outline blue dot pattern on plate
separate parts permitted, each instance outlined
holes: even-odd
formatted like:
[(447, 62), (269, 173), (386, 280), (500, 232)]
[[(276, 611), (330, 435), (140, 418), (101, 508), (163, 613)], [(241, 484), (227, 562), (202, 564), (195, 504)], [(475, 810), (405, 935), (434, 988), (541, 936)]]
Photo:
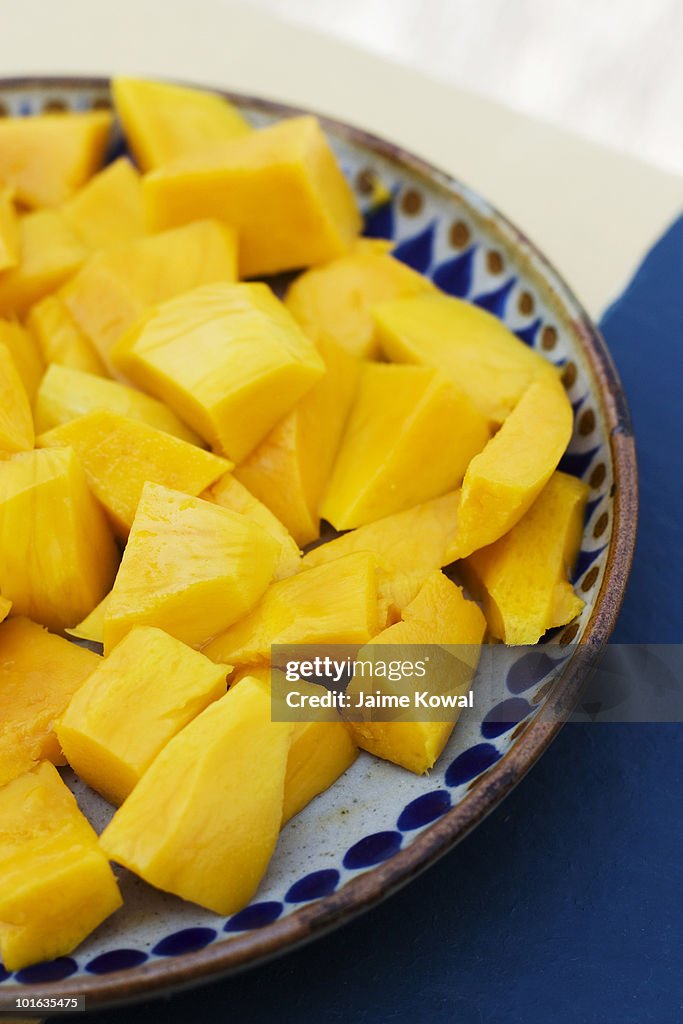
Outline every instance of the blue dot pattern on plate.
[[(534, 651), (515, 654), (501, 678), (500, 691), (491, 697), (489, 713), (477, 721), (464, 712), (440, 762), (427, 776), (417, 777), (363, 755), (339, 784), (318, 799), (283, 830), (276, 857), (276, 869), (266, 877), (253, 903), (225, 919), (139, 886), (134, 900), (143, 892), (150, 913), (119, 911), (73, 954), (11, 974), (0, 967), (0, 984), (56, 982), (75, 973), (104, 974), (199, 950), (216, 940), (272, 925), (304, 904), (328, 895), (409, 845), (414, 838), (458, 804), (468, 790), (514, 746), (517, 721), (533, 722), (538, 697), (564, 655), (554, 644), (551, 658), (547, 643)], [(561, 369), (575, 413), (575, 432), (561, 468), (585, 479), (591, 487), (583, 540), (574, 581), (586, 604), (575, 633), (580, 638), (600, 586), (610, 540), (612, 468), (609, 440), (575, 341), (528, 269), (535, 258), (525, 250), (526, 243), (506, 234), (489, 205), (463, 186), (456, 186), (457, 198), (449, 197), (409, 168), (371, 153), (362, 145), (332, 134), (330, 139), (350, 180), (358, 183), (358, 199), (364, 213), (366, 235), (395, 240), (397, 257), (429, 276), (446, 293), (473, 302), (502, 319), (523, 343), (543, 353)], [(94, 99), (103, 98), (102, 90), (30, 86), (0, 95), (10, 113), (40, 113), (46, 101), (66, 102), (73, 109), (89, 109)], [(378, 177), (391, 199), (375, 207), (359, 181), (370, 171)], [(83, 808), (103, 816), (103, 803), (75, 782)], [(255, 108), (247, 111), (257, 127), (273, 118)], [(126, 152), (120, 137), (113, 139), (110, 158)], [(407, 197), (417, 193), (421, 201), (408, 204)]]

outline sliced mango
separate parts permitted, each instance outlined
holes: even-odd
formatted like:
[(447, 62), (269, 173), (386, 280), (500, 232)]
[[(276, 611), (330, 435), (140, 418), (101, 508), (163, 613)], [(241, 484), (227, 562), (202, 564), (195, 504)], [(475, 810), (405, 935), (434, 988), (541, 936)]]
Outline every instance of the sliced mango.
[(141, 238), (145, 233), (145, 220), (144, 205), (140, 175), (126, 158), (119, 158), (97, 174), (61, 207), (61, 211), (64, 218), (77, 236), (88, 249), (95, 250)]
[(205, 285), (161, 305), (121, 339), (111, 357), (120, 370), (137, 385), (164, 401), (203, 438), (238, 463), (325, 372), (323, 361), (286, 309), (264, 283)]
[[(20, 218), (20, 251), (18, 265), (0, 274), (0, 315), (12, 315), (23, 316), (32, 304), (58, 287), (80, 267), (87, 255), (86, 249), (58, 211), (46, 210), (30, 213)], [(7, 122), (0, 120), (0, 126)]]
[[(285, 781), (282, 822), (283, 826), (316, 797), (330, 787), (354, 762), (358, 755), (358, 749), (348, 726), (341, 721), (316, 721), (316, 710), (311, 710), (312, 721), (294, 723)], [(296, 685), (300, 690), (305, 687), (300, 683)]]
[(460, 483), (470, 460), (483, 449), (489, 438), (487, 422), (466, 396), (437, 371), (427, 367), (368, 364), (362, 370), (357, 394), (320, 513), (339, 530), (354, 528), (408, 508), (453, 489)]
[(202, 649), (213, 660), (241, 667), (270, 662), (271, 645), (310, 644), (345, 644), (364, 643), (378, 631), (377, 589), (374, 557), (366, 552), (358, 552), (339, 559), (329, 564), (274, 583), (267, 589), (260, 602), (249, 614), (220, 633)]
[(449, 554), (452, 559), (465, 557), (480, 548), (491, 544), (515, 525), (529, 508), (555, 470), (572, 434), (573, 414), (571, 405), (559, 380), (553, 376), (544, 376), (536, 380), (523, 395), (518, 404), (483, 451), (472, 460), (465, 475), (458, 512), (458, 526), (455, 540)]
[(299, 545), (304, 547), (320, 535), (320, 507), (355, 394), (360, 368), (358, 361), (333, 342), (324, 340), (317, 345), (325, 364), (325, 375), (308, 391), (291, 412), (280, 421), (241, 464), (235, 474), (286, 526)]
[(45, 296), (31, 308), (26, 319), (26, 324), (40, 351), (43, 360), (47, 365), (56, 364), (96, 376), (108, 376), (103, 364), (93, 345), (72, 318), (60, 297), (56, 294)]
[(57, 736), (67, 761), (83, 780), (113, 804), (122, 803), (166, 744), (206, 707), (226, 692), (226, 676), (230, 667), (216, 664), (159, 629), (141, 626), (130, 631), (73, 696), (57, 727)]
[(0, 594), (0, 624), (8, 617), (12, 607), (12, 602)]
[(120, 76), (112, 79), (112, 95), (129, 145), (141, 170), (148, 171), (174, 160), (247, 133), (251, 130), (248, 123), (230, 102), (209, 92), (166, 83)]
[(231, 462), (141, 422), (106, 410), (99, 410), (74, 419), (39, 436), (37, 446), (42, 448), (71, 447), (78, 455), (93, 493), (105, 509), (117, 535), (125, 539), (129, 533), (144, 484), (149, 481), (196, 496), (232, 468)]
[(0, 272), (17, 265), (20, 257), (20, 237), (19, 220), (14, 203), (14, 194), (11, 188), (0, 188)]
[(63, 202), (92, 175), (102, 162), (108, 142), (113, 116), (104, 110), (84, 113), (64, 113), (1, 119), (0, 124), (0, 181), (12, 187), (15, 191), (17, 200), (28, 207), (57, 206)]
[(239, 138), (178, 160), (145, 176), (144, 187), (149, 226), (156, 230), (180, 224), (202, 217), (217, 217), (237, 230), (240, 242), (240, 277), (257, 277), (325, 262), (345, 253), (360, 230), (361, 219), (352, 193), (315, 117), (305, 116), (282, 121)]
[(200, 645), (250, 611), (258, 601), (272, 578), (278, 554), (278, 543), (262, 527), (243, 516), (209, 502), (148, 482), (144, 487), (121, 564), (105, 614), (104, 625), (105, 651), (111, 650), (134, 625), (157, 626), (191, 646)]
[(65, 710), (73, 696), (102, 660), (99, 656), (47, 631), (42, 627), (24, 617), (12, 617), (0, 624), (0, 689), (2, 693), (2, 715), (0, 719), (0, 786), (34, 767), (40, 760), (49, 760), (56, 764), (64, 764), (65, 760), (55, 733), (55, 722)]
[(107, 594), (86, 617), (83, 621), (72, 627), (65, 629), (65, 633), (72, 637), (94, 643), (103, 644), (104, 636), (104, 619), (108, 605), (110, 594)]
[(209, 707), (167, 744), (102, 834), (100, 842), (107, 855), (151, 884), (223, 915), (234, 913), (250, 901), (263, 877), (276, 844), (282, 818), (284, 786), (292, 724), (272, 722), (269, 690), (255, 679), (246, 679)]
[(581, 480), (560, 472), (555, 472), (530, 508), (513, 528), (493, 544), (474, 552), (462, 563), (468, 585), (482, 601), (491, 636), (508, 644), (535, 644), (549, 628), (566, 624), (579, 613), (584, 603), (575, 593), (567, 578), (580, 548), (588, 487)]
[(8, 347), (0, 340), (0, 451), (11, 452), (27, 451), (34, 447), (34, 427), (30, 404), (20, 376)]
[(97, 835), (79, 809), (75, 799), (53, 766), (46, 762), (0, 789), (0, 953), (4, 967), (12, 972), (32, 964), (68, 955), (104, 920), (122, 905), (122, 901), (113, 872), (98, 844)]
[(43, 362), (40, 351), (32, 334), (24, 327), (16, 321), (0, 319), (0, 343), (6, 345), (10, 352), (15, 366), (31, 405), (33, 405), (44, 370)]
[(111, 588), (118, 561), (118, 554), (104, 513), (89, 490), (84, 472), (73, 450), (62, 448), (19, 453), (0, 462), (0, 581), (4, 595), (14, 603), (14, 613), (27, 616), (57, 632), (80, 622)]

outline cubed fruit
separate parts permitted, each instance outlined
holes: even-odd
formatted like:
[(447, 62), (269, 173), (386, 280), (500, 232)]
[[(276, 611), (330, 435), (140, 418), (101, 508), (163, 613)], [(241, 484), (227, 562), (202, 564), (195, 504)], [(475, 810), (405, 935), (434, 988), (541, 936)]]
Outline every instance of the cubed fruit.
[(86, 617), (83, 621), (72, 627), (65, 630), (68, 635), (77, 639), (88, 641), (92, 643), (103, 644), (104, 640), (104, 619), (109, 602), (110, 594), (107, 594)]
[(285, 527), (268, 508), (231, 474), (226, 474), (200, 497), (245, 516), (265, 529), (281, 546), (275, 567), (274, 580), (283, 579), (293, 575), (301, 569), (301, 553), (296, 543)]
[(519, 339), (496, 317), (476, 305), (435, 291), (379, 304), (373, 311), (379, 343), (386, 356), (394, 362), (422, 364), (438, 368), (467, 393), (480, 411), (495, 425), (502, 423), (533, 379), (537, 376), (556, 372), (550, 364)]
[(111, 355), (118, 368), (138, 386), (166, 402), (185, 421), (219, 451), (239, 463), (324, 373), (324, 362), (288, 312), (264, 283), (204, 285), (162, 305), (124, 336)]
[(299, 545), (303, 546), (318, 538), (320, 531), (320, 507), (355, 394), (360, 368), (358, 361), (333, 342), (323, 340), (317, 347), (325, 362), (326, 373), (304, 396), (289, 414), (279, 421), (236, 471), (236, 475), (286, 526)]
[(45, 762), (35, 770), (22, 775), (0, 789), (0, 951), (4, 968), (13, 972), (32, 964), (68, 955), (104, 920), (122, 905), (122, 901), (114, 875), (98, 843), (97, 835), (79, 809), (75, 799), (51, 764)]
[[(23, 316), (32, 304), (58, 287), (80, 267), (87, 255), (86, 249), (58, 211), (45, 210), (30, 213), (20, 218), (20, 252), (18, 264), (0, 275), (0, 314)], [(6, 122), (0, 120), (0, 126)]]
[(12, 189), (5, 187), (0, 187), (0, 271), (4, 271), (17, 265), (20, 257), (20, 239), (19, 220), (14, 203), (14, 194)]
[[(105, 410), (146, 424), (191, 444), (201, 444), (199, 437), (192, 431), (164, 404), (132, 387), (85, 372), (56, 364), (52, 364), (47, 369), (38, 390), (35, 407), (36, 430), (41, 433), (98, 410)], [(0, 341), (2, 338), (2, 327), (0, 323)]]
[(305, 116), (282, 121), (229, 142), (180, 159), (146, 176), (144, 183), (148, 222), (152, 229), (170, 227), (202, 217), (216, 217), (237, 229), (240, 243), (240, 277), (257, 277), (325, 262), (345, 253), (359, 232), (362, 223), (354, 197), (315, 117)]
[(207, 708), (166, 745), (102, 834), (100, 844), (110, 858), (130, 869), (151, 884), (223, 915), (232, 914), (249, 902), (263, 877), (276, 845), (282, 817), (284, 783), (293, 724), (272, 722), (269, 690), (255, 679), (246, 679)]
[(2, 694), (2, 716), (0, 720), (0, 785), (33, 768), (40, 760), (49, 760), (56, 764), (64, 764), (65, 760), (55, 733), (55, 722), (67, 707), (73, 695), (103, 660), (97, 655), (47, 631), (42, 627), (24, 617), (10, 617), (0, 625), (0, 690)]
[(98, 666), (90, 677), (72, 698), (57, 727), (57, 736), (68, 763), (86, 783), (115, 805), (122, 803), (166, 744), (207, 706), (226, 692), (226, 677), (230, 666), (218, 665), (157, 628), (139, 627), (131, 631)]
[(235, 280), (236, 273), (236, 236), (232, 229), (215, 221), (200, 221), (181, 228), (116, 246), (93, 255), (59, 295), (72, 320), (94, 347), (111, 373), (110, 351), (113, 345), (126, 329), (153, 306), (205, 283)]
[(120, 76), (112, 80), (112, 93), (128, 144), (142, 170), (148, 171), (181, 157), (186, 156), (248, 133), (251, 128), (233, 104), (219, 96), (206, 91), (160, 82), (136, 79)]
[(56, 364), (96, 376), (107, 377), (107, 372), (95, 348), (70, 315), (61, 298), (55, 293), (44, 297), (31, 308), (26, 319), (26, 324), (40, 351), (43, 360), (47, 365)]
[(8, 617), (12, 607), (12, 602), (0, 594), (0, 624)]
[(378, 631), (377, 590), (374, 557), (366, 552), (360, 552), (272, 584), (251, 612), (218, 635), (203, 648), (205, 654), (219, 662), (229, 662), (237, 667), (270, 662), (271, 645), (342, 644), (364, 643)]
[(8, 347), (0, 340), (0, 452), (14, 452), (27, 451), (33, 448), (34, 440), (34, 427), (30, 404), (20, 376)]
[(124, 539), (128, 536), (144, 484), (149, 481), (196, 496), (232, 468), (231, 462), (139, 421), (105, 410), (99, 410), (74, 419), (39, 436), (37, 446), (42, 448), (71, 447), (78, 455), (93, 493), (105, 509), (117, 535)]
[(118, 561), (118, 553), (103, 511), (89, 490), (84, 472), (74, 452), (66, 448), (19, 453), (0, 463), (0, 582), (4, 595), (13, 601), (15, 614), (26, 615), (58, 632), (81, 621), (111, 588)]
[(112, 115), (104, 110), (84, 113), (65, 113), (2, 119), (0, 123), (0, 181), (14, 188), (17, 200), (28, 207), (57, 206), (63, 202), (92, 175), (102, 162), (110, 134)]
[(156, 626), (191, 646), (198, 646), (246, 614), (258, 601), (272, 578), (278, 554), (278, 543), (262, 527), (243, 516), (209, 502), (148, 482), (144, 487), (121, 564), (105, 615), (104, 626), (105, 650), (111, 650), (134, 625)]
[(140, 238), (145, 234), (145, 221), (144, 204), (140, 176), (127, 158), (120, 158), (98, 173), (61, 207), (62, 215), (75, 233), (88, 249), (94, 250)]
[(580, 479), (556, 471), (530, 508), (513, 528), (493, 544), (475, 552), (462, 564), (466, 579), (476, 596), (481, 599), (491, 635), (508, 644), (535, 644), (549, 628), (566, 624), (579, 613), (584, 603), (575, 593), (568, 579), (580, 547), (588, 488)]
[[(404, 609), (402, 621), (390, 626), (357, 653), (359, 662), (382, 656), (382, 645), (402, 646), (413, 661), (428, 656), (438, 663), (444, 679), (428, 674), (434, 692), (442, 687), (462, 693), (468, 688), (475, 671), (487, 623), (478, 606), (465, 598), (461, 589), (439, 571), (429, 575), (412, 603)], [(432, 768), (442, 751), (457, 721), (458, 708), (448, 710), (448, 721), (371, 721), (350, 723), (355, 740), (361, 748), (420, 775)], [(352, 700), (366, 684), (356, 675), (346, 689)], [(436, 656), (435, 645), (451, 648), (440, 660)], [(410, 692), (420, 688), (420, 681), (413, 678), (408, 682)], [(395, 691), (397, 684), (387, 684)]]
[(529, 508), (553, 473), (571, 438), (573, 423), (572, 407), (559, 380), (553, 376), (545, 376), (536, 380), (523, 395), (516, 407), (484, 449), (468, 466), (461, 491), (456, 538), (449, 553), (451, 560), (465, 557), (480, 548), (491, 544), (513, 527)]
[(30, 403), (33, 405), (44, 370), (42, 356), (33, 335), (24, 327), (16, 321), (0, 319), (0, 342), (6, 345), (10, 352)]
[(371, 310), (377, 303), (415, 294), (434, 288), (429, 280), (392, 256), (373, 239), (358, 239), (349, 253), (323, 266), (306, 271), (295, 280), (287, 292), (286, 304), (307, 335), (317, 344), (331, 339), (355, 357), (372, 358), (378, 355), (379, 347)]
[(436, 370), (427, 367), (368, 364), (362, 370), (358, 390), (327, 491), (321, 506), (321, 514), (339, 530), (354, 528), (408, 508), (445, 493), (459, 485), (471, 459), (483, 449), (489, 438), (487, 422), (463, 392)]
[[(345, 722), (321, 720), (325, 717), (314, 708), (306, 712), (312, 720), (294, 723), (285, 781), (282, 822), (283, 826), (320, 794), (330, 787), (354, 762), (358, 755), (358, 749), (350, 729)], [(321, 688), (300, 682), (296, 685), (298, 690), (312, 692)]]

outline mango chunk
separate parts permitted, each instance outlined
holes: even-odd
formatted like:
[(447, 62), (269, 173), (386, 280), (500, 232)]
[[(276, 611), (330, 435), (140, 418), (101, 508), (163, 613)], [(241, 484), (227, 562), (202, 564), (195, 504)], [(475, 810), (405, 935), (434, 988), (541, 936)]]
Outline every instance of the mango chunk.
[(19, 453), (0, 463), (0, 586), (4, 595), (13, 602), (15, 614), (27, 616), (57, 632), (80, 622), (111, 588), (118, 561), (118, 554), (105, 515), (88, 488), (84, 472), (73, 450), (62, 448)]
[[(20, 217), (19, 263), (0, 275), (0, 315), (12, 315), (23, 316), (32, 305), (45, 295), (61, 286), (66, 279), (77, 270), (87, 256), (86, 249), (58, 211), (42, 210)], [(0, 126), (7, 122), (0, 120)]]
[(5, 187), (0, 189), (0, 272), (15, 266), (19, 263), (20, 251), (20, 240), (19, 219), (14, 205), (13, 190)]
[(305, 116), (286, 120), (178, 160), (145, 176), (144, 188), (149, 227), (156, 230), (180, 224), (202, 217), (214, 217), (236, 228), (240, 243), (239, 263), (240, 277), (258, 277), (325, 262), (345, 253), (360, 230), (361, 219), (352, 193), (315, 117)]
[(9, 349), (4, 343), (0, 341), (0, 451), (11, 452), (27, 451), (33, 448), (34, 440), (34, 427), (30, 404), (21, 379)]
[(355, 394), (360, 370), (358, 361), (333, 342), (324, 340), (317, 345), (325, 364), (325, 374), (272, 430), (241, 464), (235, 474), (287, 527), (299, 545), (303, 547), (320, 536), (320, 507)]
[(15, 971), (34, 963), (68, 955), (104, 920), (123, 904), (114, 875), (98, 843), (96, 834), (80, 811), (74, 798), (53, 766), (47, 762), (0, 788), (0, 954), (6, 970)]
[(8, 617), (12, 607), (12, 602), (0, 594), (0, 624)]
[(71, 447), (78, 455), (93, 493), (105, 509), (117, 535), (125, 539), (129, 533), (144, 484), (149, 481), (196, 496), (233, 467), (228, 461), (139, 421), (105, 410), (99, 410), (74, 419), (39, 436), (37, 446), (42, 448)]
[(26, 319), (26, 325), (35, 341), (44, 362), (49, 365), (56, 364), (96, 376), (108, 376), (103, 363), (92, 344), (73, 320), (60, 297), (56, 294), (48, 295), (32, 306)]
[(559, 380), (553, 376), (546, 376), (536, 380), (523, 395), (518, 404), (482, 452), (472, 460), (465, 475), (458, 512), (458, 526), (455, 540), (449, 553), (451, 560), (468, 556), (474, 551), (492, 543), (513, 527), (530, 507), (553, 473), (571, 438), (573, 423), (572, 407)]
[(566, 624), (579, 613), (584, 603), (575, 593), (568, 579), (580, 547), (588, 488), (580, 479), (556, 471), (527, 512), (512, 529), (493, 544), (474, 552), (462, 563), (468, 585), (482, 602), (491, 636), (511, 645), (536, 643), (549, 628)]
[(331, 563), (271, 584), (258, 605), (247, 615), (216, 636), (203, 649), (204, 653), (215, 661), (227, 662), (238, 667), (270, 662), (271, 645), (306, 644), (345, 644), (364, 643), (378, 631), (377, 590), (374, 557), (366, 552), (358, 552), (339, 559)]
[(15, 191), (17, 200), (28, 207), (56, 206), (62, 203), (93, 174), (102, 162), (109, 138), (113, 116), (104, 110), (85, 113), (65, 113), (13, 118), (3, 118), (0, 122), (0, 181), (12, 187)]
[(553, 367), (537, 353), (519, 339), (495, 316), (471, 303), (434, 291), (378, 304), (373, 311), (380, 348), (391, 361), (421, 364), (438, 368), (466, 392), (480, 411), (492, 424), (500, 424), (515, 406), (535, 376), (557, 373)]
[(150, 884), (223, 915), (232, 914), (251, 900), (263, 876), (276, 845), (282, 817), (284, 782), (293, 724), (272, 722), (269, 690), (255, 679), (246, 679), (210, 706), (166, 745), (102, 834), (100, 844), (110, 858), (132, 870)]
[(34, 767), (40, 760), (49, 760), (56, 764), (64, 764), (65, 760), (55, 733), (55, 723), (67, 707), (72, 697), (102, 660), (99, 656), (47, 631), (35, 623), (23, 617), (11, 617), (0, 624), (0, 689), (2, 693), (2, 715), (0, 719), (0, 786)]
[(145, 217), (143, 196), (140, 176), (127, 158), (119, 158), (97, 174), (61, 207), (63, 217), (87, 249), (95, 250), (141, 238), (145, 233)]
[(15, 367), (18, 372), (25, 391), (31, 405), (33, 405), (44, 370), (43, 361), (35, 340), (30, 332), (18, 322), (11, 320), (0, 319), (0, 343), (6, 345), (12, 357)]
[(216, 449), (239, 463), (273, 426), (324, 373), (323, 361), (286, 309), (264, 283), (205, 285), (163, 304), (122, 338), (112, 355), (115, 365), (137, 385), (167, 403), (172, 409)]
[(104, 619), (108, 605), (110, 594), (107, 594), (86, 617), (83, 621), (72, 627), (65, 629), (65, 633), (74, 638), (88, 641), (94, 643), (103, 644), (104, 638)]
[(120, 76), (112, 79), (112, 94), (129, 146), (142, 170), (148, 171), (174, 160), (247, 133), (251, 130), (248, 123), (231, 102), (209, 92), (166, 83)]
[(356, 400), (351, 412), (339, 453), (321, 509), (321, 514), (339, 530), (354, 528), (436, 497), (458, 486), (471, 459), (485, 447), (489, 437), (487, 422), (466, 396), (437, 371), (427, 367), (368, 364), (362, 370)]
[[(141, 422), (191, 444), (201, 444), (200, 438), (192, 431), (164, 404), (132, 387), (69, 367), (53, 364), (47, 368), (37, 393), (34, 415), (37, 432), (43, 433), (92, 412), (104, 410)], [(0, 323), (0, 341), (2, 338), (2, 327)]]
[(226, 692), (226, 677), (230, 666), (218, 665), (160, 630), (152, 627), (139, 627), (130, 631), (73, 696), (57, 727), (57, 736), (68, 763), (86, 783), (116, 806), (123, 802), (165, 745), (207, 706)]
[[(438, 571), (429, 575), (412, 603), (404, 609), (402, 620), (384, 630), (357, 654), (358, 661), (382, 654), (375, 649), (382, 645), (418, 645), (425, 648), (425, 655), (434, 656), (433, 645), (453, 646), (453, 670), (458, 669), (458, 689), (467, 687), (475, 672), (486, 627), (485, 618), (476, 603), (465, 599), (461, 588)], [(456, 708), (449, 711), (450, 721), (423, 721), (349, 722), (352, 734), (360, 747), (377, 756), (399, 765), (417, 774), (423, 774), (434, 766), (452, 732), (458, 717)], [(355, 676), (346, 691), (353, 696), (365, 684)]]
[(376, 304), (405, 296), (415, 295), (434, 288), (428, 279), (394, 257), (373, 239), (359, 239), (349, 253), (323, 266), (306, 271), (293, 282), (287, 292), (286, 305), (307, 335), (318, 345), (327, 339), (335, 342), (351, 354), (360, 358), (373, 358), (378, 355), (379, 346), (371, 310)]
[(243, 516), (209, 502), (151, 483), (145, 483), (104, 619), (104, 641), (106, 652), (117, 644), (134, 625), (156, 626), (190, 646), (198, 646), (249, 612), (258, 601), (272, 578), (278, 554), (278, 543), (262, 527)]
[(297, 573), (301, 567), (301, 553), (295, 541), (286, 528), (274, 514), (231, 474), (225, 474), (201, 496), (205, 499), (237, 513), (242, 514), (262, 527), (278, 542), (280, 548), (274, 571), (274, 580), (283, 579)]
[(111, 348), (126, 329), (153, 306), (205, 283), (235, 280), (236, 273), (236, 237), (232, 229), (215, 221), (200, 221), (181, 228), (116, 246), (92, 255), (80, 271), (59, 294), (69, 316), (95, 349), (111, 374), (115, 372), (110, 358)]

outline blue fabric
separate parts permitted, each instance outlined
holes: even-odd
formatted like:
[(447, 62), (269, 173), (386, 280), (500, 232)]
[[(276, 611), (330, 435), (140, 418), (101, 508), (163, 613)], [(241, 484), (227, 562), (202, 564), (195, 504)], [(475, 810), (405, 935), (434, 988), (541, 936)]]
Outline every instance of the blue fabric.
[[(200, 1024), (231, 1019), (241, 1022), (411, 1024), (675, 1024), (683, 1018), (683, 817), (679, 809), (683, 774), (683, 727), (676, 725), (602, 725), (568, 725), (522, 785), (468, 838), (428, 872), (382, 906), (313, 945), (250, 972), (159, 1004), (99, 1014), (92, 1021), (149, 1024), (150, 1017), (172, 1024)], [(641, 482), (641, 521), (635, 568), (616, 634), (621, 642), (683, 641), (683, 562), (681, 446), (683, 435), (683, 219), (679, 220), (649, 254), (627, 290), (605, 315), (602, 326), (629, 396), (638, 441)]]

